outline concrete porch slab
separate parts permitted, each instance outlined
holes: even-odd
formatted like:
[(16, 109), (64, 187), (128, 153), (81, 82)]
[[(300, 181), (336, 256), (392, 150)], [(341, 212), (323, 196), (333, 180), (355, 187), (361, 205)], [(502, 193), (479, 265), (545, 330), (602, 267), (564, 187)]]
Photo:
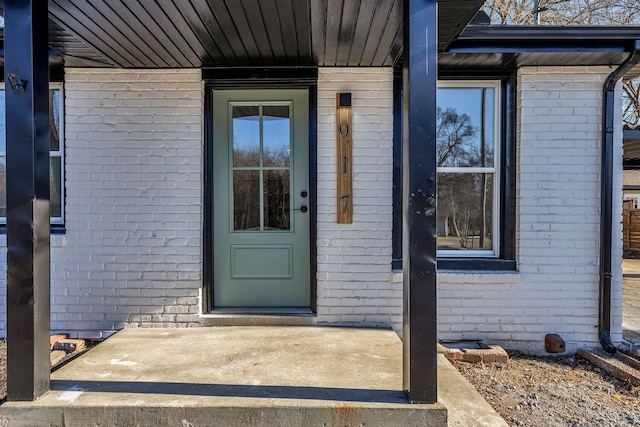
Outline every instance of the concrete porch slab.
[[(447, 426), (447, 410), (443, 404), (425, 405), (409, 405), (402, 390), (402, 344), (394, 331), (374, 329), (270, 326), (266, 327), (223, 327), (180, 329), (125, 329), (52, 374), (51, 390), (35, 402), (9, 402), (0, 406), (0, 425), (21, 426), (182, 426)], [(454, 369), (442, 356), (439, 367), (440, 381), (447, 381), (447, 389), (456, 391)], [(443, 396), (441, 387), (441, 400), (451, 402), (459, 400), (452, 396)], [(476, 421), (479, 414), (474, 403)]]

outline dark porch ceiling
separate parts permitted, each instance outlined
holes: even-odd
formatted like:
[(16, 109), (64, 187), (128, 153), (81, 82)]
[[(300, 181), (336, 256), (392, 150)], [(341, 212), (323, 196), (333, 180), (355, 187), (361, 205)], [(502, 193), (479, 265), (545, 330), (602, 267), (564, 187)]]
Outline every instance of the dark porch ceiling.
[[(146, 0), (49, 0), (49, 42), (54, 54), (52, 62), (71, 67), (102, 66), (128, 68), (142, 68), (270, 66), (393, 66), (402, 56), (403, 0)], [(460, 33), (482, 5), (485, 0), (439, 0), (439, 47), (441, 51)]]

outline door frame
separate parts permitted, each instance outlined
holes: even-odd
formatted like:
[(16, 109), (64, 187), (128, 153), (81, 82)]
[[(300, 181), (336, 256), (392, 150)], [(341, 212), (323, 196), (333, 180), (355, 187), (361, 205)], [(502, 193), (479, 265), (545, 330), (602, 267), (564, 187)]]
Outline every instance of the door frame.
[(309, 109), (309, 133), (308, 137), (309, 149), (309, 208), (310, 222), (309, 233), (310, 275), (309, 279), (310, 293), (309, 306), (313, 313), (317, 313), (317, 282), (316, 278), (317, 264), (317, 85), (318, 69), (314, 67), (302, 67), (304, 68), (256, 69), (250, 68), (228, 69), (211, 69), (201, 70), (204, 83), (204, 102), (203, 199), (203, 253), (202, 266), (203, 276), (202, 299), (202, 314), (212, 313), (214, 307), (213, 294), (213, 262), (208, 262), (215, 257), (213, 231), (213, 180), (214, 176), (213, 165), (213, 146), (214, 142), (213, 121), (213, 90), (221, 89), (308, 89)]

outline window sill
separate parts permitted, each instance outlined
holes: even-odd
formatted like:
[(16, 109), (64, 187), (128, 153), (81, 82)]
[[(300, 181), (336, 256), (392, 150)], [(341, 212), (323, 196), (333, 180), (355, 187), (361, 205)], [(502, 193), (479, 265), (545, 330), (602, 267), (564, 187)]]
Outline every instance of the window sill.
[(466, 270), (499, 271), (507, 271), (516, 272), (516, 264), (515, 260), (509, 260), (489, 258), (464, 258), (448, 259), (440, 258), (437, 262), (438, 270)]
[[(508, 260), (488, 258), (459, 258), (451, 259), (439, 258), (437, 261), (437, 266), (439, 271), (448, 270), (460, 270), (464, 271), (471, 270), (483, 272), (484, 271), (494, 271), (517, 272), (515, 260)], [(402, 260), (392, 260), (392, 270), (402, 272)]]

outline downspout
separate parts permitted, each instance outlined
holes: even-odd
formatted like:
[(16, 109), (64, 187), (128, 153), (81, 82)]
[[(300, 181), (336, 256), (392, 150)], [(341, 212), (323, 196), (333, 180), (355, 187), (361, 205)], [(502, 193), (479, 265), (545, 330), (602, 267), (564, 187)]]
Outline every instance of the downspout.
[(628, 71), (640, 62), (640, 40), (635, 40), (632, 52), (623, 63), (606, 78), (603, 88), (603, 103), (602, 153), (601, 188), (601, 219), (600, 228), (601, 232), (600, 261), (600, 282), (599, 321), (598, 328), (600, 344), (608, 353), (615, 353), (616, 349), (611, 340), (611, 292), (612, 270), (612, 251), (613, 213), (612, 204), (614, 148), (614, 119), (616, 115), (614, 97), (616, 84), (624, 75)]

